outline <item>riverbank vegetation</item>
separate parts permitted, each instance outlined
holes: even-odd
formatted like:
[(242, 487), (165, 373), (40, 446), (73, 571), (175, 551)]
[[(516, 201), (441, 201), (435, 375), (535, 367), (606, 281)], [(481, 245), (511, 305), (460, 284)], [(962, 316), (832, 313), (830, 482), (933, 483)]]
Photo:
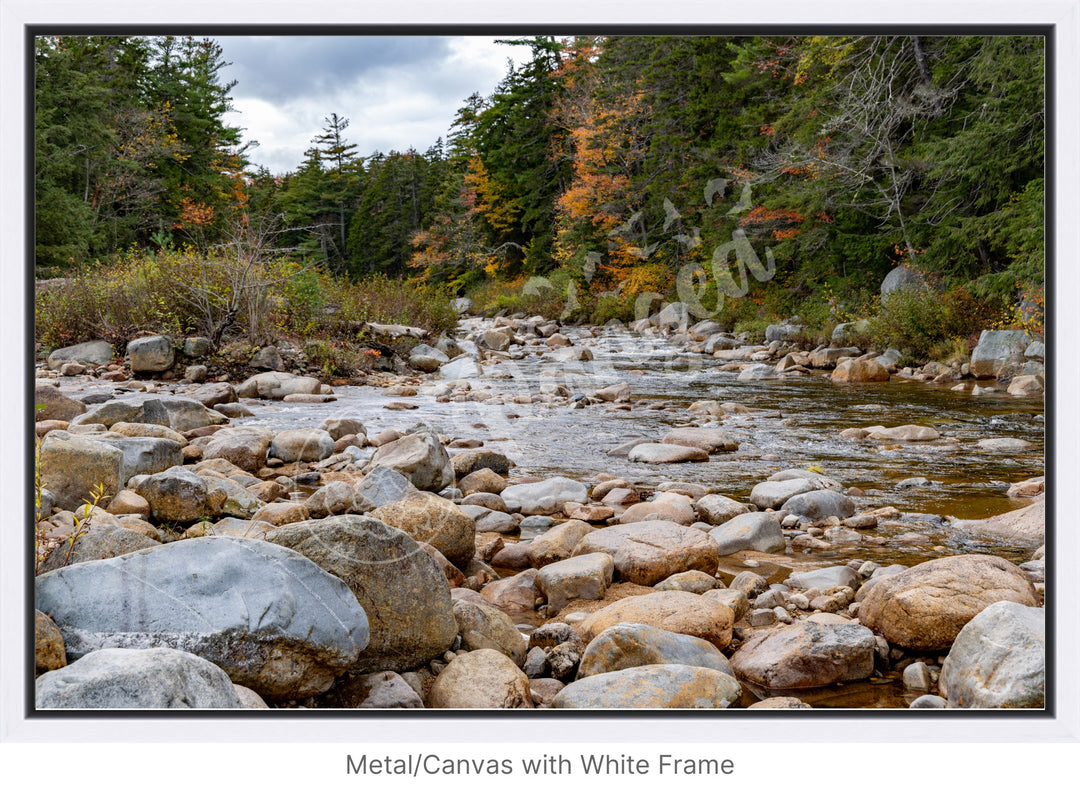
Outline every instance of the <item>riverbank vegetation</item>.
[[(232, 86), (219, 77), (225, 60), (216, 42), (188, 37), (44, 37), (36, 40), (36, 267), (38, 276), (69, 279), (38, 297), (38, 341), (49, 345), (143, 331), (346, 340), (355, 345), (355, 321), (403, 322), (437, 331), (453, 325), (448, 296), (468, 295), (476, 312), (532, 312), (594, 323), (631, 319), (664, 301), (691, 300), (730, 330), (759, 336), (768, 324), (797, 315), (811, 336), (827, 339), (835, 323), (866, 318), (868, 342), (924, 358), (967, 352), (980, 329), (1038, 323), (1044, 279), (1045, 41), (1039, 36), (879, 36), (716, 37), (630, 36), (529, 39), (531, 59), (513, 66), (492, 95), (466, 98), (446, 136), (425, 149), (363, 155), (348, 141), (348, 121), (330, 109), (303, 162), (283, 176), (252, 168), (239, 130), (223, 123)], [(918, 287), (880, 300), (881, 280), (900, 264), (922, 277)], [(273, 220), (273, 245), (253, 244), (266, 220)], [(762, 269), (745, 273), (752, 256)]]

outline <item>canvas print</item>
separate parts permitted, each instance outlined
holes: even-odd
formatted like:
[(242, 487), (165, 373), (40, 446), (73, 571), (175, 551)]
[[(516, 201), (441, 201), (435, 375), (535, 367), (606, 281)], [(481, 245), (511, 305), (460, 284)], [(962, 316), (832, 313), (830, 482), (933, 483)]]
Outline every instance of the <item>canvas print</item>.
[(796, 712), (935, 709), (943, 720), (971, 709), (1047, 710), (1045, 591), (1047, 36), (960, 30), (751, 35), (287, 35), (37, 35), (33, 55), (35, 399), (34, 712), (186, 709), (450, 712), (756, 710)]

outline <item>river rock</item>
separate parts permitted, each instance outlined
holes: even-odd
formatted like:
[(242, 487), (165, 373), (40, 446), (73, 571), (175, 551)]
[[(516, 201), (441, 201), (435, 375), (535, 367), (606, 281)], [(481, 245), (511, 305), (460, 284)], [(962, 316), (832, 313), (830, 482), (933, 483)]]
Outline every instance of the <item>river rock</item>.
[(305, 500), (304, 504), (310, 518), (319, 519), (339, 515), (364, 513), (375, 508), (373, 504), (359, 500), (354, 487), (350, 483), (335, 481), (323, 486)]
[(1043, 376), (1039, 374), (1026, 374), (1013, 377), (1006, 391), (1011, 395), (1024, 397), (1043, 395), (1045, 388), (1045, 380)]
[(133, 480), (129, 487), (149, 503), (151, 510), (151, 517), (157, 522), (189, 523), (214, 513), (210, 501), (210, 491), (202, 478), (184, 467), (176, 466), (159, 473), (146, 476)]
[(165, 425), (179, 432), (185, 432), (202, 427), (228, 423), (228, 418), (216, 411), (205, 407), (202, 403), (187, 397), (146, 393), (128, 396), (122, 399), (115, 399), (94, 405), (85, 413), (72, 420), (72, 424), (91, 424), (100, 423), (108, 427), (120, 422), (143, 423)]
[(369, 504), (378, 507), (399, 501), (415, 492), (415, 488), (410, 480), (396, 471), (385, 467), (377, 466), (366, 474), (355, 490), (358, 505), (365, 506)]
[(491, 604), (509, 615), (516, 615), (532, 613), (542, 596), (537, 583), (538, 570), (530, 568), (513, 575), (485, 584), (480, 590), (481, 596)]
[(716, 542), (705, 532), (666, 521), (647, 521), (616, 526), (591, 532), (584, 537), (574, 550), (574, 557), (599, 552), (608, 553), (614, 560), (615, 573), (620, 580), (650, 586), (673, 574), (691, 570), (716, 572), (719, 556)]
[(183, 445), (173, 440), (155, 437), (124, 437), (120, 438), (102, 437), (101, 442), (120, 450), (123, 456), (120, 479), (122, 484), (126, 484), (134, 475), (157, 473), (183, 464)]
[(511, 659), (516, 666), (520, 667), (524, 665), (527, 648), (527, 641), (517, 629), (512, 619), (503, 611), (491, 605), (484, 599), (481, 603), (454, 599), (453, 604), (453, 612), (461, 638), (462, 649), (467, 651), (485, 649), (495, 650)]
[(64, 637), (69, 657), (75, 659), (101, 647), (145, 648), (172, 647), (194, 653), (219, 665), (234, 680), (273, 701), (322, 694), (355, 661), (368, 642), (368, 624), (363, 610), (346, 584), (293, 551), (259, 540), (224, 537), (204, 537), (155, 547), (116, 558), (70, 566), (38, 577), (35, 584), (36, 607), (54, 618)]
[(681, 591), (670, 590), (626, 597), (598, 610), (582, 623), (579, 630), (584, 641), (589, 642), (607, 628), (624, 622), (641, 623), (676, 633), (690, 635), (706, 640), (721, 650), (730, 644), (734, 617), (732, 609), (720, 601), (713, 600), (706, 596)]
[(215, 408), (222, 404), (231, 404), (237, 402), (238, 397), (236, 389), (230, 383), (220, 382), (201, 385), (190, 392), (189, 397), (198, 401), (208, 408)]
[(223, 458), (249, 473), (256, 473), (265, 466), (270, 446), (275, 436), (273, 432), (267, 428), (254, 426), (228, 427), (215, 432), (208, 440), (203, 449), (203, 459)]
[(841, 565), (794, 573), (793, 572), (783, 583), (794, 589), (807, 590), (815, 588), (823, 592), (833, 587), (841, 586), (854, 588), (859, 582), (858, 572), (846, 565)]
[(1007, 601), (999, 601), (986, 607), (963, 627), (957, 636), (942, 666), (940, 677), (942, 694), (947, 696), (949, 706), (955, 708), (1043, 708), (1045, 700), (1045, 677), (1046, 659), (1044, 610)]
[(280, 400), (289, 395), (298, 394), (321, 394), (323, 385), (317, 378), (297, 375), (279, 371), (267, 371), (253, 376), (243, 382), (237, 390), (237, 395), (241, 398), (258, 398), (268, 400)]
[(64, 363), (73, 362), (95, 365), (107, 365), (114, 357), (112, 346), (108, 342), (99, 340), (82, 343), (67, 347), (60, 348), (52, 351), (47, 358), (47, 366), (54, 370), (59, 370)]
[(694, 506), (697, 518), (701, 521), (714, 526), (722, 525), (738, 516), (749, 512), (751, 510), (744, 504), (717, 493), (712, 493), (699, 498)]
[(765, 341), (767, 342), (790, 340), (805, 329), (804, 325), (789, 323), (775, 324), (767, 326), (765, 332)]
[(554, 477), (542, 481), (508, 486), (501, 494), (509, 512), (519, 512), (524, 515), (550, 515), (562, 510), (565, 503), (569, 501), (583, 503), (587, 502), (588, 490), (586, 484), (563, 477)]
[(464, 568), (474, 556), (476, 525), (474, 520), (451, 501), (427, 492), (417, 491), (396, 502), (383, 505), (370, 512), (371, 516), (405, 532), (415, 539), (431, 544), (459, 568)]
[(599, 552), (576, 556), (544, 566), (536, 574), (536, 586), (544, 597), (550, 614), (555, 614), (573, 600), (600, 600), (611, 584), (615, 567), (614, 559), (607, 553)]
[(699, 595), (722, 586), (721, 582), (711, 575), (700, 571), (687, 571), (672, 575), (654, 585), (655, 590), (680, 590), (690, 592)]
[(726, 708), (737, 702), (742, 692), (735, 678), (715, 669), (674, 664), (651, 664), (598, 674), (572, 682), (560, 691), (551, 704), (552, 709), (625, 709)]
[(718, 556), (726, 556), (744, 550), (751, 550), (769, 553), (782, 552), (785, 548), (783, 533), (779, 523), (773, 515), (765, 512), (748, 512), (737, 516), (712, 530), (709, 534), (716, 543)]
[(39, 472), (42, 486), (50, 492), (55, 506), (71, 511), (91, 500), (91, 492), (100, 486), (106, 496), (115, 496), (123, 485), (122, 477), (124, 464), (123, 452), (102, 440), (55, 429), (44, 436), (41, 443), (39, 458)]
[(923, 442), (936, 440), (940, 438), (940, 432), (930, 427), (909, 424), (896, 427), (887, 428), (882, 426), (876, 426), (866, 427), (869, 439), (876, 440), (907, 442)]
[(322, 429), (308, 428), (281, 431), (273, 438), (268, 451), (268, 457), (280, 459), (284, 462), (316, 462), (330, 457), (334, 452), (334, 442), (330, 435)]
[(852, 500), (847, 496), (832, 490), (816, 490), (796, 495), (789, 499), (780, 507), (780, 516), (793, 515), (813, 521), (820, 520), (830, 517), (845, 518), (855, 514), (855, 509)]
[(458, 486), (464, 497), (475, 493), (498, 494), (506, 488), (506, 479), (488, 468), (484, 468), (459, 479)]
[(67, 658), (62, 636), (58, 628), (49, 616), (35, 609), (35, 674), (39, 676), (43, 673), (67, 666)]
[(621, 623), (604, 630), (593, 639), (585, 649), (576, 676), (578, 680), (602, 673), (655, 664), (679, 664), (695, 667), (704, 667), (735, 676), (727, 659), (714, 645), (696, 637), (675, 633), (648, 625), (633, 623)]
[(266, 533), (267, 541), (293, 550), (303, 555), (327, 572), (341, 579), (352, 591), (367, 617), (370, 636), (369, 643), (351, 668), (352, 672), (405, 671), (422, 665), (450, 648), (458, 631), (447, 581), (440, 567), (410, 536), (374, 518), (348, 515), (279, 526)]
[(631, 391), (628, 383), (622, 382), (599, 389), (594, 393), (595, 397), (605, 402), (624, 402), (630, 400)]
[(429, 373), (437, 371), (443, 365), (449, 362), (450, 358), (440, 350), (425, 344), (419, 344), (409, 352), (409, 363), (412, 368)]
[(528, 678), (510, 658), (495, 650), (480, 649), (458, 654), (440, 673), (431, 687), (429, 703), (432, 708), (489, 709), (528, 708), (533, 707)]
[(996, 377), (1003, 367), (1013, 362), (1022, 362), (1025, 351), (1032, 342), (1031, 338), (1024, 330), (982, 330), (978, 343), (971, 356), (970, 367), (972, 375), (976, 378), (985, 378)]
[(127, 437), (153, 437), (174, 441), (183, 447), (188, 444), (187, 438), (169, 427), (157, 424), (118, 422), (111, 427), (109, 431)]
[(738, 677), (777, 690), (817, 687), (869, 678), (874, 672), (875, 639), (872, 631), (855, 623), (827, 625), (818, 623), (802, 622), (787, 626), (779, 626), (774, 630), (755, 634), (731, 657), (730, 664)]
[(34, 421), (51, 420), (60, 420), (69, 421), (86, 412), (86, 405), (82, 402), (68, 397), (57, 388), (52, 385), (40, 381), (35, 383), (35, 393), (34, 398), (35, 410)]
[(984, 450), (993, 453), (1011, 453), (1025, 450), (1032, 447), (1032, 443), (1028, 441), (1016, 438), (987, 438), (979, 441), (977, 445)]
[(684, 428), (672, 430), (663, 437), (662, 443), (671, 445), (686, 446), (702, 449), (708, 453), (737, 450), (739, 446), (738, 442), (725, 430), (711, 428)]
[(647, 443), (635, 446), (628, 454), (629, 461), (653, 464), (669, 464), (685, 462), (709, 461), (709, 454), (700, 448), (688, 446), (662, 443)]
[(512, 463), (506, 455), (498, 452), (485, 449), (475, 449), (458, 453), (451, 458), (451, 463), (454, 469), (456, 478), (460, 479), (474, 472), (487, 469), (504, 478), (509, 476), (510, 468)]
[(751, 381), (773, 379), (780, 379), (781, 375), (774, 366), (762, 363), (745, 366), (740, 372), (737, 378), (740, 381)]
[(39, 709), (217, 709), (240, 708), (241, 703), (233, 684), (224, 670), (211, 662), (187, 652), (165, 648), (135, 650), (110, 648), (91, 652), (65, 668), (40, 676), (35, 683), (35, 706)]
[(955, 520), (950, 524), (955, 528), (976, 536), (987, 537), (1008, 542), (1029, 549), (1035, 549), (1044, 543), (1045, 535), (1045, 500), (1039, 500), (1026, 507), (981, 520)]
[(471, 354), (461, 354), (440, 367), (438, 372), (441, 379), (448, 381), (453, 381), (477, 378), (483, 375), (483, 368)]
[(108, 559), (159, 545), (160, 543), (138, 532), (115, 526), (98, 527), (94, 518), (83, 525), (85, 530), (61, 544), (51, 552), (38, 569), (38, 574), (50, 572), (59, 568), (84, 562)]
[(859, 622), (885, 637), (890, 643), (916, 650), (939, 650), (949, 646), (966, 623), (990, 604), (1000, 601), (1011, 601), (1028, 606), (1038, 606), (1039, 600), (1033, 586), (1018, 567), (999, 557), (978, 554), (947, 557), (922, 563), (890, 577), (883, 578), (865, 593), (860, 602)]
[(814, 490), (815, 486), (808, 479), (788, 479), (777, 481), (766, 481), (758, 484), (751, 490), (750, 501), (760, 509), (778, 509), (790, 498), (796, 495)]
[(164, 336), (147, 336), (130, 341), (127, 345), (127, 354), (130, 362), (131, 370), (135, 373), (159, 373), (169, 370), (175, 362), (175, 351), (171, 339)]
[(652, 501), (639, 503), (627, 508), (619, 518), (619, 523), (624, 524), (636, 523), (650, 520), (664, 520), (688, 527), (695, 521), (697, 516), (690, 498), (682, 494), (669, 492), (657, 494)]
[(571, 520), (553, 527), (531, 541), (527, 549), (527, 556), (533, 568), (542, 568), (549, 564), (569, 558), (576, 547), (586, 535), (594, 531), (593, 527), (584, 521), (576, 520)]
[(887, 368), (876, 360), (868, 357), (861, 357), (840, 362), (831, 375), (832, 381), (842, 383), (855, 383), (888, 382), (890, 378), (890, 374)]
[(446, 450), (435, 434), (429, 431), (425, 431), (407, 435), (380, 446), (372, 459), (372, 466), (382, 466), (398, 472), (407, 477), (417, 489), (437, 493), (454, 482), (454, 470)]

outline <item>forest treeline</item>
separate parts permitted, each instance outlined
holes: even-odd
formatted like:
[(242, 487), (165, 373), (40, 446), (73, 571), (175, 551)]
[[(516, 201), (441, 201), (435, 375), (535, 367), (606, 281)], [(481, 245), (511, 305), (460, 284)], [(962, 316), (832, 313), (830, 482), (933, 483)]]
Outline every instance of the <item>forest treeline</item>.
[(578, 295), (606, 293), (613, 307), (649, 290), (672, 297), (678, 274), (694, 273), (699, 295), (718, 303), (717, 258), (734, 261), (750, 250), (776, 264), (769, 282), (749, 286), (749, 299), (774, 313), (864, 314), (885, 274), (900, 263), (922, 272), (936, 291), (972, 307), (1008, 308), (1041, 288), (1044, 267), (1045, 43), (1043, 37), (874, 35), (776, 37), (630, 36), (527, 39), (532, 57), (512, 67), (492, 94), (466, 97), (445, 137), (424, 149), (365, 154), (349, 141), (349, 121), (331, 109), (299, 165), (281, 176), (250, 167), (240, 131), (224, 123), (232, 85), (223, 81), (224, 56), (215, 41), (188, 37), (44, 37), (36, 40), (36, 265), (39, 276), (56, 276), (135, 248), (148, 252), (213, 245), (257, 217), (279, 220), (277, 243), (298, 261), (339, 277), (389, 276), (466, 293), (542, 275), (560, 290), (576, 285)]

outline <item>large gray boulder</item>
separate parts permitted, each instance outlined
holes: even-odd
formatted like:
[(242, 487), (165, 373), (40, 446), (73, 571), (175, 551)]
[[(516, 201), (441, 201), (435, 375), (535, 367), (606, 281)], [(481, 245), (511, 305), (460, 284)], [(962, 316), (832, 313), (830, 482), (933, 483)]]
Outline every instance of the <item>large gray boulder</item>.
[(173, 648), (187, 651), (219, 665), (233, 681), (250, 688), (269, 700), (300, 699), (327, 691), (335, 678), (354, 664), (369, 641), (366, 614), (347, 585), (296, 552), (260, 540), (229, 537), (205, 537), (163, 545), (115, 558), (72, 565), (38, 577), (35, 582), (36, 608), (53, 617), (64, 638), (70, 661), (102, 648)]
[(72, 420), (72, 424), (87, 424), (100, 423), (110, 427), (119, 422), (142, 423), (165, 425), (179, 432), (185, 432), (196, 428), (218, 424), (227, 424), (230, 419), (216, 411), (208, 408), (200, 402), (187, 397), (145, 393), (112, 400), (93, 406), (85, 413)]
[(100, 437), (101, 442), (121, 451), (123, 458), (121, 470), (121, 483), (126, 485), (129, 479), (136, 475), (157, 473), (183, 464), (182, 445), (173, 440), (159, 437)]
[(57, 349), (51, 352), (47, 359), (47, 364), (51, 369), (58, 370), (64, 364), (68, 362), (76, 362), (85, 364), (102, 365), (108, 364), (113, 358), (113, 351), (111, 345), (105, 341), (91, 341)]
[(1003, 367), (1011, 362), (1023, 362), (1025, 351), (1033, 341), (1024, 330), (983, 330), (977, 345), (972, 353), (970, 365), (972, 375), (978, 378), (996, 377)]
[(734, 677), (715, 669), (674, 664), (651, 664), (598, 674), (573, 682), (560, 691), (551, 704), (551, 708), (597, 709), (727, 708), (736, 702), (741, 694), (741, 688)]
[(778, 509), (790, 498), (796, 495), (814, 490), (815, 486), (807, 479), (787, 479), (783, 480), (761, 482), (752, 489), (749, 501), (761, 509)]
[(284, 525), (267, 532), (266, 541), (295, 550), (347, 584), (365, 611), (370, 629), (370, 641), (351, 670), (362, 672), (389, 670), (404, 672), (421, 666), (450, 648), (458, 631), (446, 578), (434, 560), (408, 535), (373, 518), (349, 515)]
[(437, 493), (454, 482), (454, 470), (447, 451), (435, 434), (429, 431), (425, 431), (403, 436), (379, 447), (371, 461), (372, 466), (382, 466), (398, 472), (407, 477), (417, 489)]
[(1040, 708), (1044, 706), (1046, 657), (1045, 638), (1045, 613), (1043, 609), (1001, 600), (988, 606), (968, 622), (958, 634), (942, 667), (939, 680), (942, 693), (952, 708)]
[(211, 662), (185, 651), (163, 648), (144, 650), (109, 648), (91, 652), (69, 666), (41, 675), (35, 683), (35, 706), (39, 709), (225, 709), (242, 707), (236, 689), (224, 670)]
[(269, 371), (252, 376), (237, 389), (237, 395), (241, 398), (258, 398), (270, 400), (280, 400), (289, 395), (298, 394), (308, 395), (321, 393), (323, 386), (319, 380), (313, 377), (300, 376), (278, 371)]
[(785, 545), (783, 534), (779, 523), (773, 515), (763, 512), (749, 512), (738, 516), (711, 530), (710, 535), (717, 545), (718, 556), (726, 556), (739, 551), (748, 550), (771, 553), (784, 551)]
[(926, 281), (922, 274), (907, 266), (901, 265), (891, 270), (884, 279), (880, 287), (881, 298), (885, 299), (888, 295), (900, 289), (921, 290), (927, 287)]
[(162, 336), (147, 336), (130, 341), (127, 345), (127, 353), (132, 371), (136, 373), (159, 373), (169, 370), (175, 362), (175, 352), (172, 341), (168, 337)]
[(765, 341), (767, 342), (790, 340), (806, 328), (802, 325), (788, 323), (769, 325), (765, 331)]

